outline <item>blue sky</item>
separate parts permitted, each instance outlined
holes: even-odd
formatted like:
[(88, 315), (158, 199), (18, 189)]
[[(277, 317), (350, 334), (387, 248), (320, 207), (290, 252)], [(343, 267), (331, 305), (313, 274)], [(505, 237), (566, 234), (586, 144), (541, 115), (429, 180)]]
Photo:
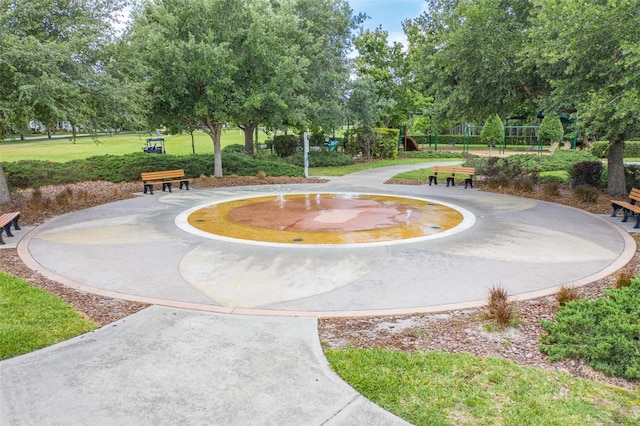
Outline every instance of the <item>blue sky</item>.
[(424, 0), (349, 0), (349, 3), (355, 14), (362, 12), (367, 14), (370, 18), (363, 24), (365, 29), (374, 29), (382, 24), (382, 29), (389, 33), (389, 39), (391, 42), (398, 41), (406, 44), (406, 39), (402, 30), (402, 21), (414, 18), (420, 15), (426, 8), (426, 4)]

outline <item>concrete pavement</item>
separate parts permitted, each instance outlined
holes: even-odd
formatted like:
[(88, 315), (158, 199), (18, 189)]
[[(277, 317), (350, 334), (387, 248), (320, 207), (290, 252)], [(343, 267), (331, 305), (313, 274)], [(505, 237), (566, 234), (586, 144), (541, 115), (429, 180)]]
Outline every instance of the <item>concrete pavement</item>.
[[(361, 397), (332, 372), (322, 354), (316, 328), (316, 317), (424, 312), (482, 305), (489, 287), (500, 283), (513, 297), (524, 298), (553, 293), (561, 285), (581, 285), (615, 272), (632, 258), (636, 246), (625, 230), (606, 218), (553, 204), (454, 187), (382, 185), (388, 177), (417, 165), (362, 172), (320, 184), (208, 189), (196, 189), (134, 198), (59, 217), (29, 232), (17, 247), (20, 255), (32, 268), (70, 286), (97, 293), (151, 303), (151, 307), (114, 324), (42, 350), (0, 362), (0, 425), (214, 424), (219, 425), (389, 425), (405, 423)], [(443, 238), (397, 244), (341, 247), (283, 247), (219, 240), (187, 232), (178, 219), (185, 210), (216, 201), (274, 193), (315, 192), (371, 193), (418, 197), (461, 207), (473, 215), (473, 225)]]

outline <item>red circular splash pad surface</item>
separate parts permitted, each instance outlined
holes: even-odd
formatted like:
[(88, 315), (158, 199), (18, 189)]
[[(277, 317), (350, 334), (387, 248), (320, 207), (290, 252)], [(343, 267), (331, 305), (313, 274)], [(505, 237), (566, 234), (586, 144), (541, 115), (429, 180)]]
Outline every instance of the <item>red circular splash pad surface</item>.
[(276, 243), (305, 244), (344, 244), (382, 242), (423, 237), (449, 230), (462, 222), (464, 216), (453, 208), (425, 200), (412, 198), (367, 194), (307, 194), (274, 195), (228, 201), (200, 208), (189, 215), (188, 224), (202, 231), (229, 238)]

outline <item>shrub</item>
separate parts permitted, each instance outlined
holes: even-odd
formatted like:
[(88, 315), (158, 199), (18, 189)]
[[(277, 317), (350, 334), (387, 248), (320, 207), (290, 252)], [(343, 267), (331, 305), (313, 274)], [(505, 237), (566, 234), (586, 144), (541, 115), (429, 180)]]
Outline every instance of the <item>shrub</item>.
[(463, 158), (468, 155), (464, 153), (460, 152), (438, 151), (426, 150), (421, 151), (401, 151), (397, 154), (399, 158), (422, 158), (426, 159), (439, 158)]
[(574, 197), (580, 202), (589, 204), (596, 203), (598, 200), (600, 193), (598, 189), (591, 186), (582, 185), (574, 188)]
[(543, 186), (543, 190), (544, 194), (551, 197), (555, 197), (560, 195), (560, 184), (557, 182), (545, 182)]
[(616, 278), (615, 288), (619, 289), (624, 287), (628, 287), (630, 286), (632, 281), (630, 275), (625, 273), (620, 273)]
[(487, 186), (492, 189), (505, 188), (509, 187), (511, 182), (509, 178), (501, 175), (502, 176), (497, 176), (489, 178), (487, 182)]
[[(140, 180), (140, 174), (147, 171), (183, 169), (187, 178), (194, 178), (202, 175), (209, 176), (214, 175), (212, 154), (196, 154), (185, 156), (145, 154), (140, 152), (121, 156), (109, 155), (96, 156), (81, 160), (75, 160), (63, 163), (58, 163), (34, 160), (2, 163), (9, 185), (13, 188), (35, 188), (46, 185), (57, 185), (85, 181), (105, 180), (111, 182), (135, 181)], [(270, 156), (254, 156), (235, 152), (224, 152), (222, 158), (224, 173), (255, 177), (260, 169), (270, 176), (303, 176), (303, 170), (276, 157)]]
[(579, 293), (577, 289), (572, 287), (562, 286), (555, 294), (557, 301), (560, 307), (564, 306), (567, 303), (579, 299)]
[(499, 144), (503, 141), (505, 135), (503, 122), (497, 114), (493, 114), (487, 118), (483, 127), (480, 135), (482, 142), (490, 146), (495, 146)]
[(518, 178), (513, 181), (513, 185), (514, 189), (525, 192), (532, 192), (534, 188), (535, 183), (535, 179), (531, 177), (521, 177), (519, 178)]
[(541, 143), (545, 144), (549, 144), (557, 141), (561, 141), (564, 135), (564, 131), (561, 120), (557, 114), (547, 114), (543, 118), (539, 128), (539, 139)]
[(487, 305), (487, 318), (494, 321), (500, 328), (505, 328), (512, 324), (514, 317), (514, 311), (508, 299), (508, 293), (502, 286), (495, 286), (490, 289)]
[(632, 188), (640, 188), (640, 165), (629, 164), (624, 166), (625, 179), (625, 183), (627, 192), (630, 192)]
[(582, 299), (570, 302), (563, 306), (557, 314), (555, 321), (541, 321), (541, 325), (548, 334), (541, 336), (541, 351), (547, 354), (551, 361), (566, 358), (577, 358), (586, 360), (590, 366), (605, 373), (630, 379), (640, 379), (640, 307), (640, 282), (637, 278), (632, 281), (630, 286), (606, 291), (604, 296), (592, 301)]
[(273, 143), (274, 145), (274, 150), (277, 156), (282, 157), (287, 157), (292, 155), (296, 152), (299, 145), (299, 140), (298, 136), (294, 135), (278, 135), (274, 137)]
[(573, 188), (582, 185), (587, 185), (597, 187), (601, 186), (603, 178), (603, 172), (604, 168), (602, 162), (598, 161), (582, 161), (584, 162), (579, 162), (573, 165), (571, 173), (572, 185)]
[(245, 153), (245, 149), (244, 145), (240, 144), (230, 144), (221, 149), (223, 153)]
[[(353, 157), (337, 151), (309, 151), (309, 167), (328, 167), (350, 165), (355, 164)], [(300, 167), (304, 167), (304, 152), (298, 152), (284, 159), (288, 163), (296, 165)]]

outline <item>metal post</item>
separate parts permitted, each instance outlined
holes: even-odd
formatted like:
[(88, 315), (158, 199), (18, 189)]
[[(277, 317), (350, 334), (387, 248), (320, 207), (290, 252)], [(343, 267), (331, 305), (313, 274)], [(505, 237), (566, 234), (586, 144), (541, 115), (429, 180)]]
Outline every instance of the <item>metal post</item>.
[(309, 141), (308, 137), (307, 132), (304, 132), (303, 136), (304, 144), (304, 174), (305, 178), (309, 177), (308, 171), (309, 163)]

